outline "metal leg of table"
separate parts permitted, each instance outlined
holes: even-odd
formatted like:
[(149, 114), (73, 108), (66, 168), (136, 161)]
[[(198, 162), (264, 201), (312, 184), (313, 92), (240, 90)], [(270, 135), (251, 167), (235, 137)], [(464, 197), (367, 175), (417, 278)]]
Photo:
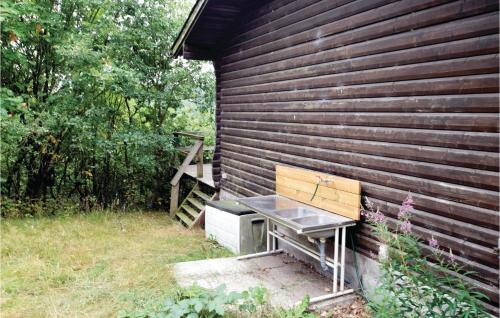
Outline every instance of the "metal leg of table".
[(344, 290), (345, 267), (345, 256), (346, 236), (346, 227), (342, 227), (341, 242), (341, 254), (340, 267), (341, 265), (340, 272), (340, 292), (343, 292)]
[(338, 281), (337, 283), (338, 277), (338, 252), (339, 232), (339, 228), (335, 228), (334, 247), (334, 263), (335, 265), (333, 271), (333, 289), (332, 289), (334, 294), (337, 293), (338, 289)]
[(270, 252), (271, 250), (271, 245), (270, 247), (271, 242), (270, 227), (270, 225), (271, 223), (269, 218), (267, 218), (266, 221), (266, 229), (267, 233), (266, 237), (267, 251)]
[[(345, 285), (344, 281), (345, 277), (345, 256), (346, 234), (347, 227), (343, 227), (335, 229), (334, 248), (333, 271), (333, 280), (332, 293), (316, 297), (310, 299), (311, 304), (323, 301), (344, 295), (349, 294), (355, 291), (352, 289), (345, 289)], [(339, 266), (340, 268), (340, 283), (338, 277), (339, 273)], [(339, 247), (340, 249), (340, 263), (339, 260)]]
[(259, 253), (249, 254), (237, 257), (236, 259), (239, 260), (243, 260), (260, 257), (269, 256), (282, 253), (284, 251), (281, 249), (276, 249), (278, 250), (262, 252)]
[[(277, 250), (278, 244), (278, 240), (277, 238), (273, 236), (272, 239), (272, 247), (273, 251), (276, 250)], [(271, 223), (272, 231), (272, 233), (276, 233), (277, 231), (277, 225), (273, 223)]]

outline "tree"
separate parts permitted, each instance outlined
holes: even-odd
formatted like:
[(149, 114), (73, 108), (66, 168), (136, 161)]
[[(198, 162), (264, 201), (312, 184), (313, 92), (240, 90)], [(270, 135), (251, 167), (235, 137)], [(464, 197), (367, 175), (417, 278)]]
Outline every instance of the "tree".
[(169, 49), (189, 8), (185, 1), (175, 0), (134, 1), (126, 0), (104, 2), (91, 0), (21, 1), (8, 0), (1, 3), (2, 87), (1, 92), (2, 158), (1, 169), (2, 195), (19, 200), (41, 200), (77, 197), (84, 206), (90, 207), (96, 204), (105, 207), (116, 202), (163, 206), (173, 163), (173, 148), (172, 131), (177, 128), (174, 119), (187, 100), (195, 103), (208, 122), (213, 115), (214, 89), (214, 76), (199, 62), (176, 60), (169, 56)]

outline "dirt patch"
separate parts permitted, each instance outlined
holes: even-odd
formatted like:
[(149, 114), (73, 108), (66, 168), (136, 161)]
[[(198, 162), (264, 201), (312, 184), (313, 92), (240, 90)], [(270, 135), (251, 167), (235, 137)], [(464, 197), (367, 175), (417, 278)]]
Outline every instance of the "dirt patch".
[(368, 309), (365, 301), (361, 297), (357, 297), (352, 303), (343, 305), (339, 305), (332, 309), (321, 313), (320, 316), (322, 318), (331, 318), (335, 317), (342, 318), (370, 318), (371, 316)]

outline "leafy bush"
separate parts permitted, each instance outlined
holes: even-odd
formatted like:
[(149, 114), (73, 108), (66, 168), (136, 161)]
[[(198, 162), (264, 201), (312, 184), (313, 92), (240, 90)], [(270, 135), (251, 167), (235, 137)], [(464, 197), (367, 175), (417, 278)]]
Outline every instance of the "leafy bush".
[(121, 318), (150, 318), (154, 317), (177, 318), (216, 318), (221, 317), (284, 318), (313, 318), (318, 316), (308, 312), (309, 302), (309, 296), (304, 297), (300, 304), (290, 309), (276, 308), (272, 308), (267, 302), (268, 292), (265, 288), (259, 287), (254, 287), (240, 293), (232, 292), (226, 293), (224, 284), (213, 290), (208, 290), (195, 285), (186, 289), (181, 289), (173, 296), (164, 301), (159, 305), (139, 312), (131, 313), (122, 313)]
[[(168, 206), (169, 182), (175, 172), (173, 131), (199, 129), (214, 137), (213, 111), (215, 78), (203, 62), (175, 59), (167, 53), (189, 11), (191, 3), (182, 0), (118, 1), (72, 0), (58, 1), (22, 1), (7, 0), (0, 2), (0, 41), (1, 49), (0, 127), (2, 132), (0, 146), (0, 190), (3, 196), (28, 202), (67, 198), (77, 200), (83, 210), (119, 207), (135, 207), (162, 208)], [(33, 214), (22, 211), (14, 214)]]
[(421, 247), (422, 241), (412, 232), (411, 214), (413, 207), (413, 198), (409, 194), (400, 207), (396, 224), (391, 224), (385, 215), (368, 200), (366, 202), (368, 209), (362, 213), (373, 227), (374, 233), (383, 246), (379, 255), (381, 274), (380, 284), (376, 288), (375, 293), (371, 295), (369, 305), (376, 317), (487, 317), (488, 315), (479, 302), (488, 298), (464, 281), (463, 276), (469, 274), (457, 263), (452, 251), (445, 252), (439, 248), (439, 244), (435, 238), (429, 238), (428, 243), (433, 252), (428, 256), (423, 253)]
[(166, 299), (162, 305), (152, 310), (132, 314), (126, 313), (121, 317), (139, 318), (154, 317), (177, 318), (206, 318), (223, 317), (226, 312), (226, 306), (234, 303), (242, 297), (237, 293), (226, 293), (223, 285), (213, 290), (207, 290), (194, 286), (188, 289), (180, 290), (174, 297)]

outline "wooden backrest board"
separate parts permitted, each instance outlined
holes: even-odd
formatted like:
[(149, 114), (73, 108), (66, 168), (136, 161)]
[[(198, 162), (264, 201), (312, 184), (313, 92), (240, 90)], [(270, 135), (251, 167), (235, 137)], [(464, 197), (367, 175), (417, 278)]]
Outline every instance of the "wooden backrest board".
[(359, 181), (340, 177), (310, 170), (286, 166), (276, 165), (276, 193), (294, 200), (340, 215), (356, 220), (360, 220), (361, 185)]

